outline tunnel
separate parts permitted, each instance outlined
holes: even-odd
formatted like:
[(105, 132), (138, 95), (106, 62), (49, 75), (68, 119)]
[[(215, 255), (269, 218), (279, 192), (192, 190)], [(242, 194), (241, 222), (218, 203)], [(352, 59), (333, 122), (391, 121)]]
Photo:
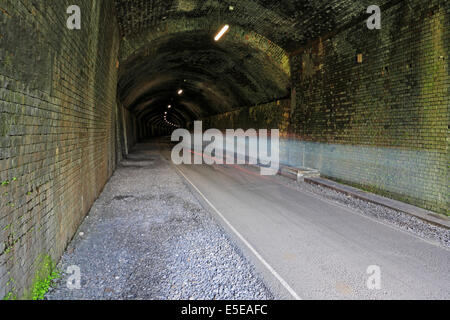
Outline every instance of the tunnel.
[(287, 52), (266, 38), (236, 26), (230, 33), (236, 36), (225, 37), (222, 41), (214, 41), (213, 36), (221, 27), (219, 20), (206, 28), (197, 16), (187, 23), (193, 24), (190, 28), (161, 33), (152, 31), (138, 47), (129, 52), (123, 52), (122, 61), (119, 69), (118, 92), (118, 100), (135, 121), (136, 139), (141, 140), (156, 136), (170, 133), (174, 127), (189, 127), (193, 121), (232, 111), (241, 106), (255, 106), (287, 98), (290, 94), (290, 69)]
[[(146, 256), (150, 249), (171, 256), (165, 244), (180, 238), (180, 243), (206, 249), (217, 240), (211, 233), (225, 233), (224, 256), (215, 259), (241, 261), (244, 278), (260, 292), (252, 296), (243, 294), (248, 289), (215, 289), (207, 294), (162, 293), (146, 282), (155, 275), (134, 275), (136, 282), (120, 292), (112, 288), (53, 291), (53, 297), (112, 298), (132, 299), (140, 297), (264, 299), (281, 298), (383, 298), (382, 292), (351, 284), (371, 264), (364, 248), (389, 269), (386, 275), (404, 267), (412, 273), (401, 280), (392, 277), (384, 298), (420, 298), (450, 297), (448, 248), (450, 241), (448, 175), (450, 10), (448, 0), (277, 0), (90, 0), (28, 1), (0, 0), (0, 299), (44, 299), (37, 288), (54, 274), (53, 270), (63, 267), (67, 278), (72, 255), (86, 262), (89, 250), (117, 242), (117, 250), (96, 256), (119, 256), (117, 261), (103, 260), (113, 270), (124, 261), (136, 261), (131, 251)], [(262, 136), (268, 131), (272, 147), (276, 146), (276, 177), (260, 176), (261, 159), (235, 164), (175, 165), (169, 154), (179, 140), (173, 139), (178, 131), (193, 134), (200, 122), (202, 130), (218, 134), (230, 131), (244, 133), (242, 153), (261, 146)], [(204, 221), (203, 244), (187, 234), (200, 228), (197, 220), (211, 221), (202, 214), (214, 216), (221, 228)], [(149, 234), (144, 246), (131, 249), (122, 245), (135, 242), (126, 235)], [(323, 273), (296, 260), (310, 253)], [(420, 278), (427, 290), (417, 291), (405, 285)], [(323, 285), (324, 296), (316, 296), (312, 279)], [(156, 234), (166, 237), (170, 228), (180, 233), (159, 243)], [(360, 268), (355, 257), (348, 258), (352, 249), (368, 265)], [(429, 257), (436, 265), (416, 262), (412, 256)], [(310, 278), (294, 277), (287, 270), (299, 269)], [(261, 276), (249, 267), (254, 259)], [(382, 227), (383, 223), (396, 225), (390, 232)], [(203, 148), (184, 151), (194, 154), (205, 152)], [(184, 246), (181, 255), (198, 249)], [(198, 274), (193, 268), (178, 274)], [(118, 219), (106, 229), (107, 219)], [(110, 275), (119, 282), (128, 277)], [(344, 280), (349, 273), (355, 273), (353, 280)], [(162, 269), (155, 259), (148, 263)], [(403, 255), (406, 261), (389, 259)], [(327, 264), (327, 253), (335, 265)], [(372, 219), (383, 222), (372, 226)], [(396, 228), (405, 232), (391, 233)]]

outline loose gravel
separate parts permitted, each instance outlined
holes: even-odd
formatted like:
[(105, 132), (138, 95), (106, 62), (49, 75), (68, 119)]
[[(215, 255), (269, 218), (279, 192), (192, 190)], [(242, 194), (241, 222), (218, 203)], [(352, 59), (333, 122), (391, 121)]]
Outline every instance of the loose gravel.
[[(204, 209), (185, 184), (182, 179), (160, 154), (156, 144), (142, 145), (125, 160), (121, 164), (90, 211), (58, 265), (63, 274), (46, 296), (48, 300), (79, 299), (130, 299), (134, 300), (147, 299), (194, 299), (198, 300), (231, 299), (274, 299), (273, 295), (266, 286), (252, 264), (246, 258), (211, 215)], [(81, 289), (68, 290), (67, 283), (70, 275), (63, 272), (73, 264), (81, 269)]]
[(445, 228), (434, 225), (406, 213), (398, 211), (376, 204), (344, 194), (335, 190), (318, 185), (303, 182), (298, 183), (282, 176), (284, 182), (301, 191), (309, 192), (339, 204), (355, 210), (359, 213), (399, 228), (402, 230), (428, 240), (445, 248), (450, 248), (450, 230)]
[[(46, 299), (195, 299), (202, 300), (225, 299), (274, 299), (273, 295), (263, 282), (253, 266), (210, 214), (204, 209), (171, 165), (162, 157), (157, 145), (142, 145), (121, 164), (94, 205), (59, 263), (58, 268), (63, 271), (73, 264), (81, 268), (82, 289), (78, 290), (69, 290), (66, 285), (69, 275), (64, 273), (47, 295)], [(450, 248), (450, 230), (430, 224), (413, 216), (353, 197), (322, 186), (300, 183), (279, 176), (273, 178), (300, 191), (312, 193), (325, 199), (350, 208), (363, 215), (376, 219), (433, 242), (445, 248)]]

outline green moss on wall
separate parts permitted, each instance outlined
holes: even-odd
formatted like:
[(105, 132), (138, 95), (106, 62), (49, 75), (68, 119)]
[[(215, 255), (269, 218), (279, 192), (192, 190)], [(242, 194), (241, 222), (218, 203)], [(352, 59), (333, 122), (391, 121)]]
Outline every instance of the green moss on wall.
[(52, 281), (60, 277), (60, 272), (56, 269), (56, 265), (52, 259), (49, 255), (45, 255), (38, 258), (37, 269), (36, 274), (31, 287), (23, 296), (21, 299), (26, 300), (43, 300), (45, 296), (52, 284)]

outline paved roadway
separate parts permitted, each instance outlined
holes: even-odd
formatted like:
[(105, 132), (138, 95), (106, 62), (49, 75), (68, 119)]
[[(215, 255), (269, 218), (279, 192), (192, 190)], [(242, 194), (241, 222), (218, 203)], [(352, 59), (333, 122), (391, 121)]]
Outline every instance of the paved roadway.
[[(261, 177), (258, 169), (245, 166), (215, 165), (183, 165), (175, 167), (203, 204), (220, 222), (246, 254), (254, 263), (272, 289), (282, 298), (294, 299), (450, 299), (450, 251), (435, 244), (405, 232), (397, 228), (362, 215), (352, 209), (325, 199), (318, 195), (298, 190), (282, 177)], [(380, 266), (381, 289), (370, 290), (367, 286), (367, 281), (370, 276), (367, 272), (368, 266)], [(166, 149), (163, 154), (168, 158), (169, 154)]]

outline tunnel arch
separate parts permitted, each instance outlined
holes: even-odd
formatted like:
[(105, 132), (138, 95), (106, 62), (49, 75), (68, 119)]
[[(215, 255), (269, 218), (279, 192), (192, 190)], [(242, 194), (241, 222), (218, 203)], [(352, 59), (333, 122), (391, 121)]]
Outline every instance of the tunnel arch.
[[(316, 39), (326, 39), (340, 27), (363, 23), (367, 6), (371, 4), (370, 0), (363, 0), (351, 3), (338, 0), (324, 1), (212, 0), (170, 0), (157, 2), (141, 0), (114, 0), (121, 37), (119, 60), (120, 65), (118, 95), (120, 103), (133, 113), (136, 106), (145, 104), (148, 109), (162, 103), (172, 93), (174, 88), (182, 86), (188, 88), (184, 97), (174, 97), (177, 108), (187, 108), (192, 116), (180, 122), (189, 123), (195, 119), (252, 105), (257, 105), (289, 97), (296, 78), (290, 71), (293, 56), (300, 54)], [(204, 48), (203, 52), (217, 60), (228, 61), (228, 66), (236, 66), (218, 74), (214, 64), (185, 57), (199, 53), (195, 44)], [(186, 44), (177, 46), (179, 50), (169, 56), (178, 55), (178, 60), (184, 60), (182, 68), (172, 65), (175, 61), (161, 54), (162, 47), (170, 47), (180, 42)], [(225, 24), (232, 26), (227, 36), (214, 47), (205, 48), (205, 43), (212, 41), (213, 36)], [(388, 5), (391, 0), (380, 0), (380, 6)], [(155, 102), (146, 104), (153, 96), (159, 97)], [(223, 75), (234, 75), (227, 78)], [(153, 60), (153, 66), (148, 62)], [(136, 121), (142, 126), (142, 121)]]
[[(129, 36), (124, 36), (121, 41), (121, 46), (119, 52), (119, 61), (124, 62), (134, 55), (140, 55), (145, 51), (147, 56), (155, 52), (155, 48), (150, 46), (152, 42), (166, 36), (174, 35), (185, 32), (208, 32), (208, 34), (213, 35), (228, 21), (224, 19), (220, 22), (213, 21), (205, 16), (201, 18), (181, 19), (172, 19), (161, 22), (156, 28), (143, 31), (135, 35)], [(250, 29), (241, 27), (237, 24), (233, 24), (231, 29), (229, 30), (227, 38), (232, 38), (264, 52), (270, 57), (288, 74), (290, 74), (289, 57), (288, 52), (280, 46), (263, 35)]]
[[(118, 87), (118, 98), (125, 108), (135, 115), (140, 126), (156, 125), (157, 113), (162, 117), (168, 105), (172, 106), (170, 113), (177, 126), (185, 127), (196, 119), (233, 110), (240, 107), (260, 104), (286, 97), (290, 94), (290, 70), (289, 57), (286, 51), (263, 36), (232, 24), (229, 33), (217, 43), (212, 39), (222, 24), (209, 22), (205, 17), (180, 21), (166, 21), (154, 30), (142, 32), (134, 37), (126, 37), (122, 40), (124, 44), (121, 48)], [(177, 95), (178, 89), (183, 89), (183, 95)]]

